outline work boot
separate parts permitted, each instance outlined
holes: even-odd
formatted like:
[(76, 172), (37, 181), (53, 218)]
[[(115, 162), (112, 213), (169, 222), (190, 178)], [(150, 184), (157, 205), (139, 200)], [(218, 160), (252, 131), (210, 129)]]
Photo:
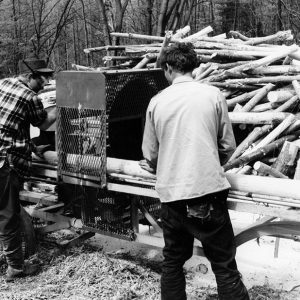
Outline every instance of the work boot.
[(33, 275), (37, 273), (39, 271), (40, 267), (39, 265), (30, 263), (26, 261), (25, 261), (22, 269), (17, 269), (10, 266), (8, 266), (8, 267), (5, 278), (6, 282), (10, 282), (17, 278)]

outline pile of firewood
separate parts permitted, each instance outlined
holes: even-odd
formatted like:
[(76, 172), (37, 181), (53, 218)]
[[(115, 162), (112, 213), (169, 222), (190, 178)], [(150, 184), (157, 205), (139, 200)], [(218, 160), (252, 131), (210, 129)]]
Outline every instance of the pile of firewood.
[[(300, 163), (297, 169), (297, 163), (300, 144), (298, 140), (300, 133), (300, 120), (298, 116), (300, 91), (300, 47), (293, 43), (294, 38), (290, 30), (280, 31), (273, 35), (262, 37), (249, 38), (238, 32), (231, 31), (227, 35), (209, 36), (213, 30), (210, 26), (194, 34), (188, 35), (191, 27), (187, 26), (174, 33), (169, 32), (163, 37), (124, 33), (111, 33), (114, 37), (146, 41), (151, 44), (136, 45), (109, 46), (84, 49), (86, 53), (98, 51), (107, 51), (107, 55), (103, 59), (107, 64), (114, 62), (110, 67), (136, 69), (160, 67), (159, 58), (164, 49), (171, 43), (178, 42), (189, 42), (193, 44), (198, 55), (200, 66), (192, 72), (195, 80), (219, 87), (226, 98), (228, 106), (230, 119), (239, 137), (244, 137), (238, 144), (237, 148), (230, 160), (224, 167), (227, 172), (247, 174), (263, 175), (275, 177), (300, 179)], [(73, 65), (76, 70), (101, 70), (106, 68), (96, 68)], [(109, 55), (113, 50), (114, 55)]]

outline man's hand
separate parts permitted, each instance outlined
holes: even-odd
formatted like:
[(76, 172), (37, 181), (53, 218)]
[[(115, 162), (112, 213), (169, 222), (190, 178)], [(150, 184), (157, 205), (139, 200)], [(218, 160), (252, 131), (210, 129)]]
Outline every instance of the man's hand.
[(140, 167), (145, 170), (153, 174), (156, 174), (156, 169), (153, 165), (152, 167), (150, 163), (147, 159), (142, 159), (144, 160), (140, 160), (139, 163)]
[(52, 146), (49, 144), (47, 145), (40, 145), (35, 147), (35, 151), (34, 153), (39, 157), (43, 159), (44, 159), (44, 154), (45, 152), (50, 150)]

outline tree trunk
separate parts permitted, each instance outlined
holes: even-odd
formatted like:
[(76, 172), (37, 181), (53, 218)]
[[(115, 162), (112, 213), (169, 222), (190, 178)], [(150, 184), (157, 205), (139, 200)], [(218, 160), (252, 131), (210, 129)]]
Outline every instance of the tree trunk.
[(106, 13), (105, 6), (103, 1), (106, 1), (104, 0), (96, 0), (96, 2), (99, 6), (100, 10), (102, 14), (104, 25), (104, 26), (106, 33), (106, 39), (105, 43), (111, 45), (112, 45), (112, 40), (110, 34), (111, 31), (109, 27), (108, 19)]
[(153, 0), (148, 0), (147, 3), (147, 7), (146, 24), (146, 29), (147, 27), (146, 34), (148, 35), (152, 35), (153, 28), (152, 26), (152, 22), (153, 6)]
[(157, 34), (158, 36), (162, 36), (165, 28), (164, 24), (164, 20), (167, 10), (168, 4), (168, 0), (162, 0), (161, 3), (159, 15), (157, 27)]
[[(81, 4), (82, 12), (83, 23), (84, 29), (85, 47), (85, 48), (89, 48), (89, 35), (87, 26), (86, 15), (85, 5), (83, 1), (84, 0), (80, 0)], [(86, 57), (86, 61), (87, 65), (90, 65), (90, 56), (87, 52)]]

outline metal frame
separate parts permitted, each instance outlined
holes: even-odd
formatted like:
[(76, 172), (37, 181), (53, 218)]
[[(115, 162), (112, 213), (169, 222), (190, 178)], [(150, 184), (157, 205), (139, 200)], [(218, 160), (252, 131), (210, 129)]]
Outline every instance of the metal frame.
[[(295, 241), (300, 241), (300, 210), (290, 207), (275, 205), (270, 205), (262, 202), (242, 200), (231, 198), (229, 193), (228, 202), (228, 209), (236, 211), (265, 215), (264, 219), (260, 220), (241, 230), (235, 235), (237, 247), (251, 240), (264, 236), (273, 236), (279, 238), (291, 239)], [(154, 198), (158, 198), (155, 190), (138, 186), (131, 184), (117, 183), (107, 181), (107, 189), (114, 192), (132, 195), (131, 206), (131, 210), (132, 222), (135, 234), (135, 242), (146, 244), (156, 247), (163, 247), (162, 231), (158, 222), (145, 207), (137, 201), (137, 196), (142, 196)], [(59, 213), (51, 213), (51, 207), (55, 207), (49, 199), (55, 202), (57, 199), (55, 195), (50, 195), (46, 193), (40, 193), (29, 191), (22, 191), (20, 194), (20, 199), (27, 202), (37, 203), (38, 202), (46, 206), (50, 206), (48, 210), (36, 209), (31, 208), (28, 212), (32, 217), (41, 219), (48, 222), (54, 223), (39, 229), (39, 233), (45, 233), (65, 228), (75, 228), (84, 230), (87, 232), (97, 233), (114, 237), (126, 239), (126, 238), (107, 232), (87, 227), (83, 225), (81, 220), (67, 217)], [(147, 219), (153, 228), (154, 232), (151, 236), (139, 233), (139, 216), (140, 212)], [(194, 249), (194, 254), (199, 255), (204, 255), (202, 247), (196, 246)], [(87, 177), (86, 184), (95, 187), (100, 187), (100, 185), (93, 181), (89, 181)], [(78, 178), (73, 178), (67, 177), (71, 184), (78, 183)], [(42, 173), (48, 175), (45, 168)], [(53, 174), (53, 170), (49, 170), (49, 175)], [(35, 174), (37, 178), (39, 174)]]

